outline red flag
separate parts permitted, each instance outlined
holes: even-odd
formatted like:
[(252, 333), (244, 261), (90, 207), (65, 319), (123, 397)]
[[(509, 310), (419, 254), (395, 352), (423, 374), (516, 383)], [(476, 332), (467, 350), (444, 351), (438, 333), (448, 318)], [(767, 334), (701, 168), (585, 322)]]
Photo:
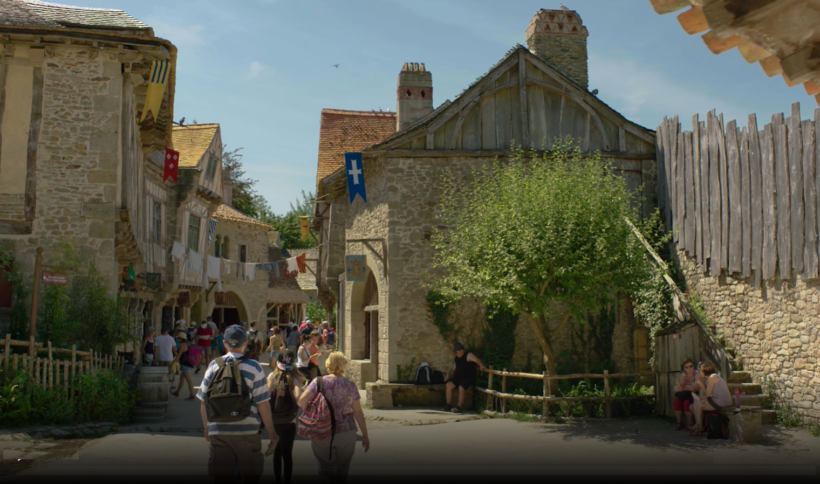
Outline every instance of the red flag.
[(169, 148), (166, 148), (165, 153), (164, 173), (163, 178), (163, 182), (167, 180), (170, 177), (174, 181), (172, 182), (177, 183), (179, 152), (173, 150)]
[(306, 253), (302, 253), (296, 257), (296, 261), (298, 266), (298, 269), (300, 273), (306, 273), (306, 265), (305, 261), (306, 257)]

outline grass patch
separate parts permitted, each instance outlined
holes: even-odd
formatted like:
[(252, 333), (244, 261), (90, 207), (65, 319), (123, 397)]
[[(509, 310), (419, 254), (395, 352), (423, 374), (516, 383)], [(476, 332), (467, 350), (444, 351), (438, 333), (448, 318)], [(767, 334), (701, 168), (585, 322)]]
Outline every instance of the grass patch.
[(816, 437), (820, 437), (820, 424), (812, 424), (810, 425), (809, 425), (808, 429), (811, 434)]
[(514, 420), (521, 422), (535, 422), (538, 420), (536, 416), (528, 414), (521, 412), (515, 412), (508, 417)]

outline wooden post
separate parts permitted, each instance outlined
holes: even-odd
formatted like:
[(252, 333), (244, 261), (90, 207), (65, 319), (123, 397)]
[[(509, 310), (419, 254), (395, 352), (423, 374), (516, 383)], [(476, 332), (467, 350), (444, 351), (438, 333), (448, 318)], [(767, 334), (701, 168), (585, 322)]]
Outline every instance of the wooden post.
[[(547, 371), (543, 371), (543, 395), (545, 398), (550, 396), (550, 383)], [(543, 418), (547, 418), (549, 414), (549, 404), (547, 400), (544, 400), (542, 407), (542, 414)]]
[[(488, 397), (489, 409), (493, 411), (494, 411), (495, 407), (494, 402), (494, 397), (490, 394)], [(493, 378), (493, 373), (489, 373), (488, 382), (488, 390), (492, 390)], [(490, 365), (489, 368), (492, 372), (493, 368), (493, 365)]]
[[(506, 384), (507, 378), (505, 374), (502, 378), (502, 393), (506, 394)], [(502, 413), (506, 413), (506, 398), (502, 396), (502, 400), (501, 404), (502, 408)], [(506, 372), (508, 368), (504, 368), (503, 371)]]
[[(29, 339), (33, 343), (36, 332), (36, 327), (39, 297), (39, 289), (41, 281), (41, 266), (43, 258), (43, 249), (39, 246), (36, 251), (35, 262), (33, 287), (32, 296), (32, 304), (31, 309)], [(33, 345), (30, 349), (31, 354), (35, 355)]]
[(48, 371), (48, 384), (46, 388), (53, 389), (53, 372), (54, 368), (53, 363), (52, 344), (49, 340), (47, 343), (48, 353), (48, 365), (47, 363)]
[(8, 368), (11, 348), (10, 343), (11, 335), (6, 333), (5, 337), (4, 354), (4, 369), (7, 370)]
[(12, 358), (12, 366), (13, 372), (17, 373), (19, 362), (19, 356), (18, 354), (14, 354)]
[(610, 399), (611, 395), (609, 381), (609, 371), (604, 369), (604, 383), (605, 399), (606, 397), (605, 404), (605, 418), (611, 418), (611, 408)]
[(69, 382), (70, 390), (70, 398), (73, 398), (74, 394), (74, 386), (73, 384), (75, 380), (76, 368), (76, 345), (72, 343), (71, 352), (71, 367), (70, 374), (71, 374)]
[(40, 359), (36, 357), (35, 356), (33, 364), (35, 378), (34, 380), (37, 385), (39, 385), (41, 381), (40, 364)]

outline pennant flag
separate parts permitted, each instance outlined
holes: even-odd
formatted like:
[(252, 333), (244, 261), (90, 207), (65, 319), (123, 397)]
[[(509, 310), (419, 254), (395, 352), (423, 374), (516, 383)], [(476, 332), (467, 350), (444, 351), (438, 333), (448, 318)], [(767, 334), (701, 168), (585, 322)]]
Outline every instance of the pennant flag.
[(153, 61), (153, 66), (142, 114), (140, 122), (145, 120), (149, 111), (153, 114), (154, 123), (157, 120), (167, 84), (168, 73), (170, 68), (169, 61)]
[(215, 228), (217, 224), (217, 220), (212, 218), (209, 223), (208, 239), (207, 240), (208, 244), (207, 245), (209, 248), (212, 240), (212, 237), (215, 231)]
[(357, 194), (361, 196), (362, 200), (367, 204), (363, 171), (362, 158), (361, 153), (345, 153), (345, 161), (347, 177), (349, 197), (350, 204), (352, 204), (354, 199)]
[(301, 233), (301, 238), (302, 240), (306, 240), (310, 235), (308, 221), (308, 217), (306, 216), (301, 216), (299, 217)]
[(178, 170), (179, 152), (173, 150), (169, 148), (166, 148), (165, 153), (165, 161), (164, 166), (163, 183), (170, 177), (174, 183), (177, 183)]
[(306, 253), (302, 253), (296, 257), (296, 260), (298, 268), (298, 272), (301, 273), (306, 273), (306, 263), (305, 261), (306, 257)]

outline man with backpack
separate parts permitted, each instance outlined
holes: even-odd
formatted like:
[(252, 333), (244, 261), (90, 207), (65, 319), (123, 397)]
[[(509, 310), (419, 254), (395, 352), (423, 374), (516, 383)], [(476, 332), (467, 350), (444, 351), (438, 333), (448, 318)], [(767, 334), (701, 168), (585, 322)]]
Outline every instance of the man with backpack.
[(260, 422), (264, 425), (270, 440), (268, 452), (272, 452), (278, 441), (272, 422), (271, 408), (268, 402), (270, 398), (263, 369), (258, 362), (243, 357), (247, 344), (247, 334), (240, 326), (231, 326), (224, 331), (224, 343), (228, 351), (225, 356), (215, 358), (206, 370), (197, 398), (201, 400), (200, 412), (204, 428), (204, 436), (210, 445), (209, 474), (217, 480), (226, 480), (235, 478), (237, 468), (244, 482), (258, 482), (263, 472), (264, 464), (264, 455), (261, 449)]

